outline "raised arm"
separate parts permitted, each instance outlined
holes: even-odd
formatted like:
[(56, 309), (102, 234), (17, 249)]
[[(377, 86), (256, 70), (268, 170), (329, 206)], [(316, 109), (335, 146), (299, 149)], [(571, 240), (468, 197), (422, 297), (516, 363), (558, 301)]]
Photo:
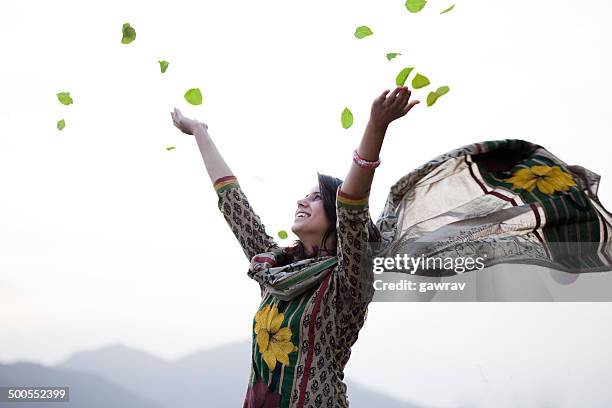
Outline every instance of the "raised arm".
[[(373, 294), (372, 279), (372, 272), (365, 263), (368, 242), (377, 240), (372, 234), (376, 233), (375, 227), (370, 218), (368, 200), (375, 169), (360, 166), (353, 161), (346, 177), (337, 192), (337, 239), (339, 263), (341, 294), (347, 301), (368, 302)], [(359, 156), (368, 161), (375, 161), (379, 159), (379, 155), (388, 126), (392, 121), (407, 114), (420, 101), (416, 100), (409, 102), (411, 91), (406, 87), (398, 87), (387, 97), (388, 89), (374, 100), (369, 121), (357, 150)]]
[[(381, 150), (387, 128), (391, 122), (407, 114), (420, 101), (416, 100), (408, 102), (412, 92), (406, 87), (398, 87), (386, 97), (389, 90), (385, 90), (381, 95), (374, 100), (371, 110), (370, 118), (363, 136), (357, 150), (360, 157), (369, 161), (375, 161), (379, 159), (379, 154)], [(370, 189), (374, 174), (374, 169), (360, 167), (353, 161), (341, 188), (342, 192), (352, 196), (361, 198), (369, 196)]]
[(236, 178), (216, 147), (208, 132), (206, 124), (184, 117), (177, 108), (171, 114), (175, 126), (187, 134), (193, 134), (196, 140), (208, 174), (218, 197), (218, 207), (242, 248), (248, 260), (258, 254), (278, 247), (273, 238), (266, 233), (265, 227), (250, 205)]

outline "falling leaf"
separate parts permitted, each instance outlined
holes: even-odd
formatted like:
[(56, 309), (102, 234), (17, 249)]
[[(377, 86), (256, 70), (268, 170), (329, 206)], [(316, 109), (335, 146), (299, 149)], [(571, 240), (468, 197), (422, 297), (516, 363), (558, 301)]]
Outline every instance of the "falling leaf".
[(407, 0), (405, 4), (406, 8), (412, 13), (416, 13), (422, 10), (425, 6), (427, 2), (426, 0)]
[(169, 63), (168, 61), (162, 60), (163, 61), (158, 61), (160, 65), (161, 72), (164, 73), (165, 73), (168, 67)]
[(71, 97), (69, 92), (61, 92), (56, 94), (58, 99), (61, 103), (65, 105), (69, 105), (73, 103), (73, 99)]
[(286, 231), (282, 230), (281, 229), (278, 233), (279, 238), (283, 239), (287, 239), (288, 237), (288, 233)]
[(436, 103), (439, 97), (449, 92), (449, 87), (447, 86), (441, 86), (434, 92), (430, 92), (427, 97), (427, 106), (431, 106)]
[(400, 71), (396, 77), (396, 85), (399, 86), (403, 86), (412, 70), (415, 68), (413, 67), (406, 67)]
[(415, 77), (414, 77), (412, 81), (412, 85), (414, 89), (419, 89), (424, 87), (430, 84), (430, 82), (428, 78), (423, 75), (419, 73), (417, 73)]
[(395, 58), (399, 55), (401, 55), (401, 53), (387, 53), (386, 58), (387, 56), (388, 61), (389, 61), (394, 58)]
[(446, 9), (441, 12), (440, 13), (440, 14), (444, 14), (449, 12), (454, 9), (455, 5), (456, 4), (451, 5), (450, 7)]
[(171, 151), (169, 150), (174, 150), (175, 148), (175, 146), (168, 146), (167, 145), (166, 150)]
[(373, 34), (373, 33), (369, 27), (365, 26), (359, 26), (361, 27), (357, 27), (355, 32), (354, 35), (356, 38), (361, 39), (367, 36), (369, 36)]
[(198, 105), (202, 104), (203, 98), (201, 92), (199, 88), (192, 88), (187, 91), (184, 95), (185, 100), (189, 103), (193, 105)]
[(62, 119), (57, 122), (57, 129), (61, 130), (60, 131), (64, 129), (65, 125), (65, 123), (64, 119)]
[(353, 122), (353, 115), (351, 111), (350, 111), (347, 106), (343, 111), (341, 115), (341, 121), (343, 128), (347, 129), (352, 126)]
[(448, 86), (440, 86), (436, 91), (436, 93), (440, 96), (441, 96), (449, 92), (449, 90), (450, 90)]
[(432, 106), (437, 100), (439, 96), (437, 93), (432, 91), (432, 92), (429, 93), (427, 97), (427, 106)]
[(128, 44), (135, 40), (136, 36), (136, 32), (134, 28), (131, 27), (129, 23), (124, 23), (122, 29), (122, 38), (121, 42), (124, 44)]

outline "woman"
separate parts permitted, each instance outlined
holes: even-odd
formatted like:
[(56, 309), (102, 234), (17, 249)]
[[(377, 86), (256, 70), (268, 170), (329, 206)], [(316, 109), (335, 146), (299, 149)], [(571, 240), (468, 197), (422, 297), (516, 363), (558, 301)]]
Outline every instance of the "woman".
[(219, 207), (251, 264), (248, 275), (260, 283), (262, 301), (254, 317), (251, 372), (244, 407), (348, 407), (348, 401), (343, 371), (350, 355), (350, 349), (357, 339), (374, 292), (372, 271), (367, 261), (367, 242), (380, 241), (380, 236), (369, 215), (368, 198), (375, 169), (380, 163), (378, 159), (387, 128), (391, 122), (407, 114), (419, 101), (410, 101), (411, 91), (406, 87), (398, 87), (391, 92), (387, 89), (375, 99), (372, 105), (370, 118), (360, 144), (353, 154), (353, 162), (344, 181), (318, 174), (319, 183), (298, 201), (292, 230), (300, 239), (294, 247), (280, 248), (266, 232), (258, 216), (254, 213), (237, 180), (217, 150), (204, 124), (183, 116), (177, 108), (171, 115), (175, 126), (185, 133), (195, 136), (207, 170), (219, 198)]

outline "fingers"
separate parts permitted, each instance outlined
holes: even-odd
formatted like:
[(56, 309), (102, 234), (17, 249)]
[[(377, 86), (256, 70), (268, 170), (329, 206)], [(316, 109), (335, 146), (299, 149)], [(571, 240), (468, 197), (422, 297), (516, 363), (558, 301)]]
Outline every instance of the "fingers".
[(386, 99), (383, 104), (386, 106), (391, 105), (395, 100), (397, 95), (402, 88), (403, 87), (396, 87), (388, 96)]
[(388, 92), (390, 92), (390, 90), (388, 89), (384, 91), (383, 92), (383, 93), (377, 97), (374, 101), (375, 104), (379, 104), (383, 102), (385, 99)]
[(404, 107), (408, 101), (411, 95), (411, 90), (406, 87), (402, 87), (398, 93), (397, 97), (396, 98), (391, 105), (391, 107), (396, 109)]
[(420, 103), (420, 101), (418, 100), (413, 100), (403, 109), (403, 113), (405, 114), (410, 111), (413, 107)]

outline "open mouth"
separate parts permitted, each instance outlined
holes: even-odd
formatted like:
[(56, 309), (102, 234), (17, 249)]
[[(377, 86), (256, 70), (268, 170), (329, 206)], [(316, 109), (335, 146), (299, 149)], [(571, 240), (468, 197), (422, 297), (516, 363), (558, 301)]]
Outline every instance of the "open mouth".
[(304, 219), (310, 217), (310, 214), (307, 213), (302, 211), (298, 211), (297, 213), (296, 211), (295, 219)]

